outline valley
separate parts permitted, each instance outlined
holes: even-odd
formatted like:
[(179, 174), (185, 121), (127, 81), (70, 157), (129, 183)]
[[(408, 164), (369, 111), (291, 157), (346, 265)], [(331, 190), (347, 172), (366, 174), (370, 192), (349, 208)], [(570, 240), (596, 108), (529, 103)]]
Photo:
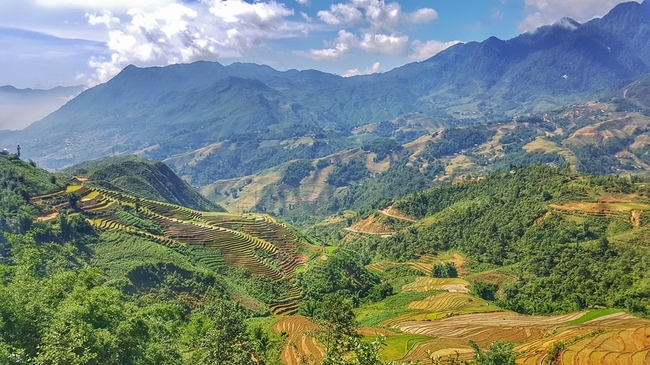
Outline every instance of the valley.
[[(335, 247), (325, 247), (267, 214), (206, 212), (101, 187), (101, 182), (86, 178), (69, 176), (70, 182), (58, 190), (34, 196), (29, 201), (42, 211), (37, 220), (43, 224), (82, 217), (100, 236), (103, 242), (90, 244), (95, 263), (113, 277), (128, 276), (133, 285), (141, 286), (152, 280), (133, 275), (144, 265), (173, 265), (179, 270), (205, 270), (223, 276), (225, 290), (250, 310), (271, 316), (266, 328), (285, 339), (278, 348), (279, 360), (288, 365), (322, 361), (326, 356), (326, 349), (315, 334), (320, 326), (309, 311), (314, 299), (330, 290), (321, 287), (319, 270), (325, 270), (331, 278), (343, 266), (344, 276), (351, 275), (352, 281), (339, 277), (341, 284), (363, 296), (354, 312), (359, 332), (368, 342), (380, 334), (385, 345), (378, 351), (382, 361), (446, 361), (455, 357), (469, 362), (475, 353), (470, 340), (483, 350), (497, 340), (511, 342), (519, 364), (533, 364), (551, 360), (558, 364), (587, 363), (640, 363), (650, 361), (650, 321), (643, 319), (647, 307), (624, 307), (602, 300), (616, 294), (594, 297), (573, 298), (579, 306), (525, 309), (509, 291), (527, 281), (521, 277), (528, 264), (504, 263), (493, 268), (480, 263), (493, 260), (457, 246), (412, 256), (394, 253), (389, 245), (373, 254), (365, 250), (364, 245), (382, 245), (389, 240), (402, 240), (407, 251), (416, 243), (407, 235), (424, 234), (480, 207), (497, 210), (502, 208), (485, 206), (480, 195), (484, 188), (495, 198), (511, 189), (519, 190), (531, 181), (546, 181), (542, 186), (551, 197), (541, 215), (534, 213), (525, 227), (532, 232), (549, 224), (576, 238), (580, 251), (601, 250), (603, 245), (593, 247), (597, 236), (611, 242), (606, 250), (616, 250), (623, 260), (632, 242), (644, 247), (649, 244), (644, 233), (649, 228), (646, 212), (650, 210), (650, 203), (644, 183), (631, 184), (624, 178), (601, 178), (580, 176), (568, 168), (562, 169), (538, 165), (491, 175), (484, 179), (451, 184), (434, 190), (438, 195), (413, 196), (369, 215), (365, 224), (347, 231)], [(272, 292), (258, 292), (229, 271), (235, 268), (243, 269), (252, 280), (266, 282)], [(431, 198), (442, 199), (437, 212), (428, 211), (424, 216), (415, 209)], [(390, 287), (391, 294), (373, 298), (366, 284)], [(203, 299), (189, 292), (178, 298), (187, 306), (196, 307)], [(452, 277), (431, 277), (442, 267), (454, 267)], [(525, 204), (528, 195), (535, 196), (535, 188), (517, 197)], [(378, 225), (394, 231), (377, 236)], [(567, 228), (572, 225), (585, 227), (583, 233)], [(628, 289), (638, 288), (647, 279), (642, 279)], [(371, 262), (359, 267), (358, 259)], [(506, 190), (495, 195), (494, 188)], [(147, 167), (147, 161), (135, 162)], [(573, 295), (582, 295), (579, 288)], [(98, 173), (107, 167), (97, 167)]]

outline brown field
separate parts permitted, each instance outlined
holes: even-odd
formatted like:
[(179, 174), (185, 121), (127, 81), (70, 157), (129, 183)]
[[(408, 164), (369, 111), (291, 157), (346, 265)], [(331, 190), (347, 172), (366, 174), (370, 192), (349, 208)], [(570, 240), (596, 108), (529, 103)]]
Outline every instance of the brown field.
[(408, 360), (427, 360), (427, 350), (441, 356), (454, 355), (457, 350), (463, 359), (472, 353), (467, 343), (470, 339), (476, 341), (483, 349), (496, 340), (504, 340), (520, 344), (514, 349), (519, 355), (516, 363), (528, 365), (550, 363), (549, 354), (555, 346), (562, 344), (566, 348), (558, 352), (554, 364), (650, 364), (650, 321), (642, 319), (623, 313), (617, 313), (597, 318), (582, 324), (571, 324), (567, 322), (580, 318), (585, 312), (550, 317), (536, 316), (523, 316), (512, 313), (500, 312), (461, 315), (434, 321), (421, 320), (399, 323), (393, 326), (408, 334), (435, 336), (435, 341), (420, 344), (409, 356)]
[(381, 217), (377, 214), (372, 214), (366, 218), (362, 219), (358, 221), (349, 228), (349, 230), (355, 232), (372, 234), (391, 235), (397, 233), (381, 221)]
[(432, 268), (435, 263), (452, 262), (454, 263), (460, 276), (467, 275), (469, 272), (466, 263), (466, 258), (455, 252), (447, 252), (445, 253), (440, 253), (437, 255), (425, 255), (421, 257), (416, 261), (399, 263), (393, 262), (376, 262), (367, 266), (367, 268), (375, 271), (382, 272), (389, 268), (403, 265), (422, 272), (426, 275), (431, 275)]
[(576, 171), (579, 165), (579, 161), (572, 151), (566, 148), (560, 146), (554, 142), (546, 140), (542, 137), (538, 137), (534, 140), (523, 147), (527, 152), (541, 151), (545, 153), (556, 153), (564, 157), (569, 164), (571, 169), (574, 171)]
[(519, 364), (538, 364), (549, 359), (549, 351), (557, 344), (564, 343), (567, 347), (557, 355), (555, 364), (650, 364), (650, 321), (639, 319), (624, 313), (617, 313), (589, 321), (580, 326), (569, 327), (555, 335), (518, 346), (515, 350), (522, 353), (517, 360)]
[(446, 181), (452, 180), (453, 181), (461, 179), (465, 176), (469, 176), (470, 175), (475, 177), (485, 175), (485, 168), (476, 164), (468, 157), (461, 154), (456, 156), (451, 159), (449, 164), (445, 168), (445, 175), (439, 179)]
[(303, 363), (301, 359), (307, 359), (312, 363), (320, 361), (324, 358), (325, 352), (315, 339), (309, 335), (309, 331), (316, 329), (316, 325), (303, 316), (295, 316), (293, 317), (286, 317), (274, 324), (273, 329), (276, 333), (280, 333), (284, 332), (288, 334), (284, 347), (281, 353), (281, 359), (284, 364), (291, 365), (298, 365)]
[(417, 221), (416, 217), (409, 216), (400, 212), (392, 206), (382, 210), (379, 210), (380, 213), (386, 216), (408, 221), (412, 222), (416, 222)]
[(461, 315), (434, 321), (411, 321), (398, 324), (394, 326), (406, 333), (432, 336), (462, 345), (471, 340), (476, 341), (481, 347), (485, 347), (497, 340), (503, 340), (516, 343), (526, 341), (539, 340), (565, 322), (579, 318), (585, 313), (576, 313), (567, 315), (550, 317), (534, 316), (521, 316), (513, 313), (500, 312), (496, 313), (484, 313)]
[(58, 217), (58, 213), (59, 212), (55, 211), (53, 212), (52, 212), (43, 216), (41, 216), (37, 217), (37, 221), (41, 222), (45, 222), (53, 220), (57, 218)]
[(549, 204), (549, 206), (555, 209), (569, 211), (578, 211), (591, 213), (614, 212), (629, 212), (633, 210), (650, 210), (650, 206), (644, 204), (621, 201), (608, 203), (602, 202), (571, 202), (563, 205)]
[(407, 292), (411, 291), (416, 292), (424, 292), (434, 290), (445, 290), (450, 291), (454, 290), (458, 292), (468, 292), (469, 282), (459, 278), (444, 278), (422, 277), (417, 277), (413, 283), (407, 284), (402, 287), (402, 291)]

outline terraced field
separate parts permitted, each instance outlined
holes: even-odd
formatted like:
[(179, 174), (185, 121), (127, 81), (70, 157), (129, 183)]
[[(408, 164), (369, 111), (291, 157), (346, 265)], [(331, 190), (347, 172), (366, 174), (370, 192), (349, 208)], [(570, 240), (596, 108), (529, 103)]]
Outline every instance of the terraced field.
[(566, 348), (558, 353), (554, 357), (557, 364), (650, 364), (650, 321), (637, 318), (624, 313), (617, 313), (597, 318), (579, 326), (570, 326), (553, 336), (521, 345), (515, 349), (523, 354), (519, 358), (520, 364), (537, 364), (548, 359), (553, 348), (560, 343)]
[[(388, 262), (373, 263), (367, 267), (379, 273), (402, 264), (426, 274), (402, 286), (399, 293), (378, 303), (367, 303), (356, 311), (359, 320), (373, 327), (362, 328), (363, 335), (372, 338), (377, 332), (386, 336), (386, 346), (381, 349), (382, 360), (403, 362), (413, 360), (426, 361), (432, 356), (450, 356), (471, 357), (472, 350), (467, 341), (473, 340), (485, 348), (497, 339), (517, 343), (518, 363), (528, 365), (553, 362), (557, 364), (650, 364), (650, 322), (626, 314), (604, 311), (582, 312), (552, 317), (524, 316), (502, 311), (497, 307), (469, 294), (470, 283), (462, 278), (433, 278), (428, 276), (434, 264), (442, 262), (455, 262), (461, 276), (467, 275), (465, 260), (459, 253), (447, 252), (422, 257), (418, 260), (404, 263)], [(122, 231), (141, 236), (165, 246), (186, 245), (199, 249), (195, 261), (216, 271), (225, 266), (245, 267), (255, 274), (277, 279), (287, 278), (291, 280), (296, 271), (304, 266), (308, 252), (321, 249), (305, 242), (290, 228), (267, 215), (202, 212), (162, 202), (136, 198), (128, 194), (80, 185), (68, 186), (65, 190), (33, 198), (33, 202), (47, 207), (47, 212), (41, 219), (54, 220), (60, 210), (69, 208), (67, 194), (73, 192), (81, 197), (75, 210), (99, 229)], [(295, 316), (302, 297), (299, 288), (294, 288), (268, 308), (280, 319), (272, 326), (275, 332), (288, 334), (280, 357), (286, 365), (299, 365), (305, 361), (316, 362), (324, 357), (324, 350), (309, 333), (317, 327), (305, 317)], [(588, 203), (569, 203), (551, 207), (556, 212), (567, 214), (618, 214), (629, 220), (632, 213), (648, 210), (650, 206), (642, 202), (610, 199)], [(119, 205), (136, 209), (159, 229), (148, 231), (137, 227), (136, 217), (132, 222), (120, 215)], [(509, 277), (501, 272), (483, 273), (482, 281), (504, 281)]]
[(469, 283), (463, 279), (459, 278), (440, 278), (426, 277), (417, 277), (413, 283), (407, 284), (402, 287), (402, 291), (407, 292), (411, 291), (416, 292), (424, 292), (434, 290), (443, 290), (451, 292), (458, 292), (465, 293), (469, 292)]
[(291, 365), (304, 364), (303, 358), (311, 363), (316, 363), (324, 358), (325, 352), (315, 339), (315, 338), (309, 335), (309, 331), (316, 329), (316, 325), (311, 322), (306, 318), (301, 316), (294, 316), (292, 317), (286, 317), (282, 319), (273, 326), (273, 330), (277, 333), (287, 333), (287, 339), (281, 353), (281, 359), (284, 364)]
[[(44, 205), (53, 206), (53, 210), (41, 219), (55, 219), (59, 208), (69, 208), (67, 199), (63, 199), (69, 193), (77, 193), (81, 198), (77, 204), (76, 210), (85, 215), (90, 223), (100, 229), (113, 230), (120, 230), (148, 238), (166, 246), (181, 245), (196, 245), (219, 253), (215, 255), (204, 255), (199, 259), (209, 267), (217, 268), (223, 265), (245, 267), (253, 274), (266, 276), (273, 279), (292, 278), (298, 267), (304, 266), (307, 252), (320, 249), (303, 241), (287, 226), (264, 214), (249, 214), (241, 215), (211, 212), (202, 212), (173, 204), (135, 197), (124, 193), (80, 185), (69, 185), (65, 190), (34, 198), (33, 201)], [(138, 211), (163, 231), (156, 234), (137, 228), (135, 223), (115, 215), (112, 206), (126, 206)], [(285, 298), (278, 298), (279, 302), (271, 307), (272, 311), (279, 315), (290, 315), (296, 312), (302, 293), (296, 288)]]
[(367, 265), (366, 267), (371, 270), (382, 273), (387, 269), (403, 265), (421, 272), (425, 275), (430, 275), (434, 264), (448, 262), (452, 262), (456, 265), (459, 275), (465, 275), (468, 271), (465, 265), (466, 263), (466, 259), (456, 252), (447, 252), (445, 253), (440, 253), (437, 255), (424, 255), (415, 261), (403, 262), (399, 263), (395, 262), (377, 262)]

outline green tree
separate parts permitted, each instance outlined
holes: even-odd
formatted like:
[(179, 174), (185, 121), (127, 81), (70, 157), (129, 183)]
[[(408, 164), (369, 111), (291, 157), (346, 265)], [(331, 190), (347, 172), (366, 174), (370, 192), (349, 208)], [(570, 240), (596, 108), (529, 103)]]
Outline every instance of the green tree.
[(360, 336), (357, 332), (353, 307), (352, 300), (337, 293), (325, 295), (314, 312), (313, 320), (319, 327), (315, 332), (315, 336), (324, 347), (326, 355), (322, 365), (345, 364), (345, 355), (353, 349), (354, 339)]
[(212, 329), (207, 332), (201, 341), (200, 345), (203, 352), (200, 361), (201, 364), (217, 365), (246, 365), (253, 364), (251, 341), (247, 331), (243, 310), (239, 304), (231, 301), (216, 301), (209, 305), (205, 310), (206, 315), (212, 322)]

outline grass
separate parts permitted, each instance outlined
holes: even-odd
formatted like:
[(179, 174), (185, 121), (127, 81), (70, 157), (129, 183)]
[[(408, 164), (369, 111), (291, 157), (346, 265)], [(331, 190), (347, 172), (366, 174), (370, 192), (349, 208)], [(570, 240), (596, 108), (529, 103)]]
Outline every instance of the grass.
[(426, 292), (405, 292), (396, 294), (385, 299), (379, 302), (366, 304), (355, 310), (356, 316), (360, 326), (365, 327), (370, 327), (375, 326), (384, 321), (398, 315), (415, 311), (408, 308), (409, 304), (414, 301), (422, 300), (442, 291), (430, 291)]
[(82, 186), (80, 185), (70, 185), (66, 187), (66, 191), (67, 193), (71, 193), (76, 191), (82, 188)]
[(425, 342), (431, 341), (433, 338), (428, 336), (418, 335), (400, 335), (398, 336), (391, 336), (386, 338), (385, 341), (386, 346), (380, 350), (380, 357), (382, 361), (395, 361), (403, 358), (406, 356), (418, 345)]
[(618, 309), (607, 308), (609, 309), (597, 309), (591, 310), (582, 316), (572, 321), (566, 322), (566, 324), (582, 324), (589, 321), (608, 315), (623, 312)]
[(189, 258), (169, 248), (143, 238), (123, 233), (113, 232), (107, 232), (102, 235), (100, 243), (96, 244), (92, 244), (88, 246), (93, 252), (93, 264), (103, 269), (109, 277), (114, 278), (124, 277), (130, 270), (145, 263), (172, 262), (180, 267), (184, 269), (195, 271), (196, 269)]

